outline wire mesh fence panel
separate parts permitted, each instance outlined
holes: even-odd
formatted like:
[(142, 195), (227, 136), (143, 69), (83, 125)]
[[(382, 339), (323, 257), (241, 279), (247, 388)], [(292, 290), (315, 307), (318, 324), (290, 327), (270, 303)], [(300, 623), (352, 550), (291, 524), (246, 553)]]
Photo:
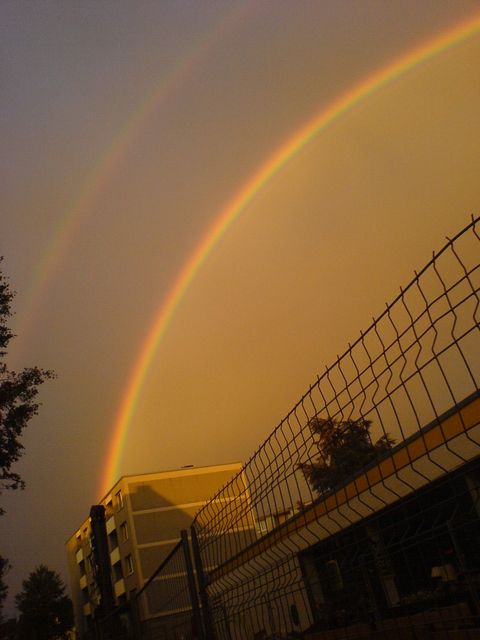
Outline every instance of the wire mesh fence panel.
[[(435, 484), (454, 477), (480, 454), (480, 337), (479, 333), (480, 241), (475, 218), (471, 223), (443, 247), (358, 338), (315, 382), (231, 481), (195, 516), (194, 526), (207, 579), (213, 622), (218, 638), (372, 637), (372, 633), (384, 633), (379, 621), (399, 618), (406, 601), (435, 580), (468, 584), (468, 599), (444, 605), (461, 607), (453, 612), (473, 620), (478, 585), (472, 574), (459, 569), (468, 554), (476, 568), (471, 543), (463, 542), (478, 535), (477, 471), (460, 476), (458, 493), (445, 497)], [(442, 579), (449, 574), (449, 563), (455, 570), (455, 580)], [(447, 546), (452, 550), (452, 564), (444, 560)], [(426, 509), (429, 503), (443, 506), (438, 512)], [(414, 515), (419, 508), (425, 514), (419, 519)], [(410, 627), (416, 620), (406, 614)]]
[(478, 617), (478, 577), (480, 569), (478, 546), (480, 523), (478, 516), (479, 465), (477, 461), (411, 495), (393, 506), (335, 534), (322, 543), (302, 552), (301, 560), (316, 622), (315, 626), (317, 637), (322, 637), (322, 630), (328, 630), (331, 637), (344, 637), (345, 629), (363, 629), (366, 637), (391, 637), (391, 633), (401, 630), (405, 637), (415, 637), (404, 632), (413, 629), (423, 637), (468, 637), (467, 633), (473, 634)]
[(190, 580), (192, 579), (191, 570), (186, 559), (188, 540), (182, 538), (174, 547), (152, 576), (136, 596), (136, 603), (138, 615), (140, 619), (140, 637), (151, 640), (189, 640), (198, 637), (192, 599)]

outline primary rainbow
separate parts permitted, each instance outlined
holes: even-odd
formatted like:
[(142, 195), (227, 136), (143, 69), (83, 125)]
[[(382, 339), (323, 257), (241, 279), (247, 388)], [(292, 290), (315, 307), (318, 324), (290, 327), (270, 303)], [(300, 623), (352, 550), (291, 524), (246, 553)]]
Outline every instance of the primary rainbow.
[(363, 100), (416, 66), (474, 35), (480, 31), (480, 13), (472, 18), (438, 35), (408, 52), (356, 84), (325, 107), (296, 131), (287, 141), (280, 145), (266, 161), (258, 167), (249, 179), (219, 213), (194, 251), (182, 268), (158, 310), (141, 348), (128, 382), (114, 423), (108, 452), (101, 478), (100, 495), (103, 496), (117, 479), (118, 469), (129, 428), (147, 375), (161, 340), (175, 311), (196, 274), (213, 248), (234, 221), (266, 184), (295, 156), (320, 133), (341, 116)]

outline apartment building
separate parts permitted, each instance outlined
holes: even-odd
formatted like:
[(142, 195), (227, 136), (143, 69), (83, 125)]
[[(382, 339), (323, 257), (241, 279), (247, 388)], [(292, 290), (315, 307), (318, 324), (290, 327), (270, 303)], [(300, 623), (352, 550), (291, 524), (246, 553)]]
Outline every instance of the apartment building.
[[(80, 638), (93, 628), (95, 613), (101, 602), (101, 581), (109, 588), (113, 607), (126, 603), (139, 591), (178, 542), (181, 530), (188, 529), (197, 511), (228, 481), (241, 470), (241, 465), (236, 463), (203, 467), (196, 467), (136, 475), (123, 476), (111, 489), (67, 541), (66, 548), (77, 631)], [(98, 559), (98, 547), (101, 536), (107, 540), (107, 576), (102, 577)], [(99, 512), (102, 519), (104, 514), (104, 536), (91, 535)], [(147, 604), (147, 610), (142, 612), (143, 616), (153, 618), (156, 614), (154, 603)]]

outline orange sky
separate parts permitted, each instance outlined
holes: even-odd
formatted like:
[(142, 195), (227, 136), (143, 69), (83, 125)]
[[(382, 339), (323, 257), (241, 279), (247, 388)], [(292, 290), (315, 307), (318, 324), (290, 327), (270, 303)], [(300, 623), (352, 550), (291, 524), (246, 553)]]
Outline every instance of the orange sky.
[[(477, 2), (344, 2), (159, 3), (89, 2), (76, 5), (11, 2), (2, 3), (2, 160), (2, 242), (3, 266), (17, 292), (14, 328), (27, 327), (10, 350), (12, 366), (35, 364), (56, 369), (59, 378), (42, 391), (43, 407), (25, 437), (26, 455), (17, 468), (28, 484), (25, 492), (2, 496), (7, 513), (2, 522), (13, 534), (1, 548), (15, 567), (11, 577), (13, 596), (22, 578), (40, 561), (64, 571), (63, 544), (95, 501), (115, 416), (132, 366), (157, 309), (180, 269), (220, 210), (267, 156), (316, 112), (373, 70), (478, 11)], [(120, 469), (122, 474), (246, 459), (320, 372), (354, 338), (444, 242), (479, 211), (480, 86), (478, 79), (480, 36), (476, 37), (420, 66), (368, 99), (324, 132), (255, 198), (210, 255), (183, 300), (158, 351), (132, 423)], [(39, 268), (94, 170), (155, 90), (165, 85), (165, 95), (125, 145), (109, 175), (88, 204), (37, 305), (32, 305)]]

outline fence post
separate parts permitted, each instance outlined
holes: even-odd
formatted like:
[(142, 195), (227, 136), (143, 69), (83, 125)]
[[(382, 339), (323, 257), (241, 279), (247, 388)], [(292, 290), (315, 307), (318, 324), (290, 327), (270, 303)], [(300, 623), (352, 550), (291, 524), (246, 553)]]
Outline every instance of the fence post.
[(207, 580), (204, 572), (197, 535), (193, 524), (190, 529), (191, 531), (191, 535), (193, 555), (197, 577), (201, 606), (203, 629), (202, 628), (203, 637), (209, 640), (214, 640), (215, 636), (211, 616), (208, 594), (206, 588), (207, 584)]
[(187, 530), (181, 530), (181, 538), (185, 562), (190, 600), (192, 608), (192, 629), (194, 638), (198, 638), (200, 640), (206, 640), (202, 624), (200, 609), (194, 571), (192, 562)]
[(136, 592), (130, 601), (130, 622), (132, 627), (133, 633), (133, 640), (142, 640), (142, 632), (140, 616), (139, 607), (139, 603)]

